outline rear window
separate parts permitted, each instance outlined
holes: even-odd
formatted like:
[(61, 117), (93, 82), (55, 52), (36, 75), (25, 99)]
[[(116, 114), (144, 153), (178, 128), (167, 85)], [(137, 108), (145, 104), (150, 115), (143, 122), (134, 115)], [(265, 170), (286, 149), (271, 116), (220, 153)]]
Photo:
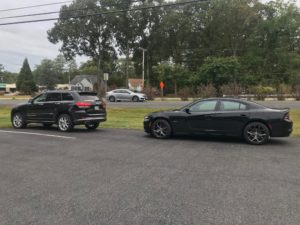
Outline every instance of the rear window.
[(65, 101), (73, 101), (74, 100), (72, 95), (69, 93), (62, 93), (62, 100)]
[(80, 97), (80, 100), (83, 101), (98, 101), (100, 100), (96, 93), (79, 93)]

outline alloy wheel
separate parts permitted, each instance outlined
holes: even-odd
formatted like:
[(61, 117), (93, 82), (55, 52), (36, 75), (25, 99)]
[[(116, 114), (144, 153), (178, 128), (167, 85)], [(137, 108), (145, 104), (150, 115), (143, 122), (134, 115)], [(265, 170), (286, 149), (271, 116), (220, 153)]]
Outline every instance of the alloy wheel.
[(244, 134), (246, 139), (249, 143), (258, 145), (261, 144), (265, 143), (269, 138), (269, 131), (267, 127), (264, 124), (260, 123), (252, 123), (248, 125), (245, 130), (245, 134)]
[(24, 125), (24, 120), (22, 115), (18, 113), (16, 113), (15, 115), (14, 113), (13, 120), (13, 125), (14, 127), (19, 129), (20, 128), (24, 127), (25, 123)]
[(61, 115), (58, 120), (58, 126), (60, 130), (64, 132), (69, 131), (71, 130), (73, 126), (72, 123), (71, 119), (70, 119), (69, 115)]
[(161, 139), (165, 139), (170, 137), (171, 135), (171, 127), (168, 121), (160, 119), (154, 122), (152, 126), (152, 133), (154, 137)]

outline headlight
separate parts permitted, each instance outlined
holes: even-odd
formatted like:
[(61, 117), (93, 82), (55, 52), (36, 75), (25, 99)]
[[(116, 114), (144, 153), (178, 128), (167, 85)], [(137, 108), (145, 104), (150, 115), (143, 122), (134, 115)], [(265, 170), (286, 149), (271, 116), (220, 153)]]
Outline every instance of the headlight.
[(150, 116), (145, 116), (144, 119), (145, 123), (146, 122), (150, 121)]

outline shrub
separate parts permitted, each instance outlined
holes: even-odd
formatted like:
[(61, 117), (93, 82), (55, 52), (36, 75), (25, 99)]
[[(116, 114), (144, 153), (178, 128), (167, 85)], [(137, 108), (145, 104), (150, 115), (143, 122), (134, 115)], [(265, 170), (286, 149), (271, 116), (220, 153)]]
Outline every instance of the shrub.
[(258, 100), (264, 100), (267, 95), (274, 94), (275, 90), (273, 87), (265, 86), (264, 86), (258, 85), (260, 86), (256, 86), (253, 88), (254, 94), (256, 94), (257, 101)]
[(291, 86), (284, 84), (280, 84), (277, 89), (277, 96), (278, 100), (285, 100), (285, 95), (287, 94), (291, 94), (292, 89)]
[(295, 85), (292, 89), (292, 96), (298, 101), (300, 101), (300, 85)]
[(160, 95), (159, 90), (158, 92), (157, 88), (156, 88), (149, 86), (151, 87), (145, 87), (143, 91), (147, 96), (148, 98), (148, 100), (154, 100), (155, 97)]
[(178, 93), (178, 94), (182, 101), (184, 101), (188, 100), (189, 97), (194, 97), (195, 95), (194, 91), (190, 88), (186, 87), (181, 89), (180, 89)]
[(209, 85), (201, 85), (197, 87), (197, 93), (198, 97), (205, 98), (213, 97), (217, 96), (217, 89), (211, 84), (207, 84)]
[(243, 88), (240, 84), (234, 83), (229, 83), (231, 84), (222, 85), (220, 88), (221, 91), (223, 95), (234, 97), (238, 96), (238, 95), (242, 94), (243, 90)]

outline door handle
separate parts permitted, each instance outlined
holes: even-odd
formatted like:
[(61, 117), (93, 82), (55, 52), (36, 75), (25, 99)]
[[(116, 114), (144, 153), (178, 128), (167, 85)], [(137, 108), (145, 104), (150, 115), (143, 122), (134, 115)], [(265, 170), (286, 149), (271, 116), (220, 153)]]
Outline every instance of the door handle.
[(242, 117), (247, 117), (247, 115), (243, 114), (239, 115)]
[(54, 104), (59, 105), (62, 104), (58, 102)]

